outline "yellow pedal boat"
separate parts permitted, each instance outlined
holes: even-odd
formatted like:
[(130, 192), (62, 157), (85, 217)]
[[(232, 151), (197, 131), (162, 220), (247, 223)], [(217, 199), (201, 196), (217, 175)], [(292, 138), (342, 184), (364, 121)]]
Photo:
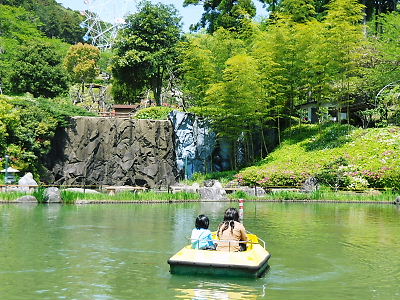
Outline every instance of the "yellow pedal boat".
[(192, 249), (190, 245), (186, 246), (174, 255), (168, 261), (171, 274), (194, 274), (215, 275), (224, 276), (247, 277), (261, 277), (265, 272), (268, 266), (268, 261), (271, 255), (265, 248), (265, 242), (253, 234), (248, 234), (247, 250), (238, 252), (229, 252), (210, 250), (204, 250)]

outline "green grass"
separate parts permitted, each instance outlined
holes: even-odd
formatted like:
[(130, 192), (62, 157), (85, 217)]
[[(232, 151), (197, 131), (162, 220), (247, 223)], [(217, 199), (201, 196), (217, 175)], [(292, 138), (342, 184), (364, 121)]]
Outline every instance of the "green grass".
[(229, 196), (232, 199), (239, 199), (239, 198), (247, 200), (303, 200), (326, 201), (332, 200), (333, 201), (342, 201), (346, 202), (351, 201), (357, 202), (364, 201), (380, 202), (387, 201), (394, 202), (397, 196), (399, 196), (400, 194), (395, 192), (389, 191), (385, 191), (381, 193), (372, 192), (355, 193), (357, 192), (342, 191), (336, 192), (328, 190), (321, 189), (311, 193), (307, 193), (290, 191), (285, 191), (285, 190), (273, 192), (267, 194), (263, 197), (255, 197), (245, 194), (241, 191), (235, 193)]
[(190, 180), (181, 181), (181, 183), (190, 184), (197, 183), (202, 184), (204, 181), (209, 180), (216, 180), (220, 181), (222, 185), (224, 185), (231, 181), (235, 179), (235, 174), (238, 172), (234, 171), (225, 171), (221, 172), (215, 172), (203, 174), (204, 173), (197, 173), (193, 174), (193, 178)]
[(3, 201), (10, 201), (10, 202), (14, 201), (23, 196), (27, 195), (26, 193), (22, 192), (0, 192), (0, 200)]
[(45, 199), (44, 195), (45, 189), (44, 187), (40, 187), (35, 191), (34, 191), (32, 195), (36, 197), (37, 201), (40, 203), (45, 203)]
[(201, 197), (199, 195), (194, 193), (180, 192), (174, 194), (165, 192), (156, 192), (152, 191), (144, 192), (125, 192), (117, 193), (113, 195), (105, 194), (100, 193), (100, 194), (83, 193), (67, 191), (62, 191), (61, 196), (65, 204), (66, 203), (74, 204), (76, 200), (106, 201), (163, 201), (186, 200), (197, 200)]

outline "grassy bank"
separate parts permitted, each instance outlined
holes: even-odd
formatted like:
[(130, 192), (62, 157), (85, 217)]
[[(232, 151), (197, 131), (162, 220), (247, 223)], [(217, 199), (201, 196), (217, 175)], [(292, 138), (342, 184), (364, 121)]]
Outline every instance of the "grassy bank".
[(128, 192), (123, 192), (112, 195), (106, 194), (99, 194), (83, 193), (67, 191), (62, 191), (61, 196), (65, 204), (66, 203), (74, 203), (78, 200), (103, 201), (162, 201), (185, 200), (200, 200), (200, 195), (195, 193), (180, 192), (172, 194), (173, 193), (149, 191), (136, 193)]
[(240, 191), (232, 194), (229, 198), (234, 199), (261, 200), (301, 200), (324, 201), (330, 200), (334, 201), (353, 202), (394, 202), (396, 198), (400, 193), (390, 191), (378, 192), (370, 191), (362, 192), (340, 191), (335, 192), (335, 191), (321, 189), (314, 192), (308, 193), (289, 191), (281, 191), (273, 192), (269, 193), (262, 197), (258, 197), (250, 196)]
[[(325, 201), (327, 200), (349, 202), (394, 202), (396, 198), (400, 193), (391, 191), (378, 192), (376, 191), (357, 192), (345, 191), (334, 191), (327, 189), (321, 189), (314, 192), (308, 193), (289, 191), (286, 190), (271, 192), (262, 197), (251, 196), (241, 191), (228, 195), (231, 200), (243, 199), (256, 201), (259, 200), (272, 200), (276, 201), (283, 200), (298, 200)], [(200, 200), (200, 195), (195, 193), (179, 192), (174, 194), (163, 192), (156, 192), (152, 191), (136, 193), (128, 192), (122, 192), (114, 195), (104, 194), (94, 194), (66, 191), (62, 191), (61, 196), (64, 203), (70, 204), (74, 204), (77, 200), (107, 202), (111, 202), (136, 201), (140, 202), (163, 201), (167, 202), (172, 201), (179, 201)], [(28, 193), (16, 192), (0, 192), (0, 201), (13, 202)], [(40, 202), (43, 201), (37, 193), (34, 194)]]
[(378, 188), (400, 190), (400, 127), (393, 127), (362, 129), (346, 125), (332, 124), (316, 125), (312, 124), (293, 127), (285, 132), (281, 145), (266, 158), (254, 166), (244, 169), (235, 176), (239, 184), (250, 185), (256, 184), (263, 187), (270, 187), (275, 186), (290, 187), (301, 186), (304, 181), (311, 176), (316, 177), (320, 184), (333, 188), (342, 188), (350, 190), (362, 190), (372, 188)]
[(14, 201), (19, 198), (28, 194), (24, 193), (25, 192), (0, 192), (0, 201), (7, 201), (11, 202)]

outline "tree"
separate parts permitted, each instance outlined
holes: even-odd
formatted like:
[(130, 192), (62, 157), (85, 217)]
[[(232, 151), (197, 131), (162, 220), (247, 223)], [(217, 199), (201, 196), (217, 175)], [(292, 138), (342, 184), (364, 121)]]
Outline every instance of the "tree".
[(314, 0), (283, 0), (281, 6), (280, 12), (286, 15), (289, 15), (291, 19), (295, 22), (304, 22), (308, 21), (312, 19), (316, 16), (316, 11), (314, 6), (315, 2)]
[(244, 19), (252, 19), (256, 14), (256, 8), (252, 0), (216, 0), (212, 1), (198, 0), (185, 0), (183, 4), (184, 7), (190, 5), (197, 5), (202, 4), (204, 9), (200, 22), (191, 26), (192, 31), (198, 30), (201, 28), (207, 28), (207, 33), (212, 33), (221, 28), (239, 31), (242, 25), (241, 20)]
[(132, 102), (133, 99), (124, 98), (120, 93), (116, 93), (120, 88), (120, 84), (138, 93), (142, 92), (144, 88), (152, 89), (157, 105), (161, 105), (161, 94), (164, 83), (173, 73), (177, 71), (176, 67), (178, 63), (178, 43), (182, 40), (180, 19), (177, 15), (177, 11), (172, 5), (154, 4), (148, 1), (144, 1), (139, 4), (139, 12), (128, 16), (126, 20), (127, 24), (121, 31), (117, 42), (114, 47), (115, 52), (115, 56), (112, 68), (113, 75), (115, 79), (113, 83), (113, 93), (117, 101), (122, 102)]
[(21, 47), (20, 51), (13, 60), (13, 69), (9, 79), (10, 88), (11, 92), (19, 94), (28, 92), (32, 94), (36, 97), (42, 96), (51, 98), (59, 95), (66, 91), (68, 84), (67, 78), (62, 66), (61, 59), (57, 54), (53, 46), (49, 44), (32, 41), (25, 46)]
[(96, 47), (92, 45), (79, 43), (78, 44), (71, 46), (64, 60), (64, 65), (67, 71), (73, 80), (74, 81), (82, 84), (82, 93), (84, 90), (84, 86), (85, 82), (91, 81), (95, 79), (99, 72), (98, 64), (100, 57), (100, 50)]
[(230, 58), (238, 54), (245, 52), (245, 46), (242, 40), (238, 39), (235, 34), (227, 30), (221, 28), (212, 34), (198, 34), (190, 36), (184, 45), (182, 53), (182, 61), (181, 68), (183, 72), (183, 89), (189, 105), (203, 107), (206, 92), (210, 85), (222, 81), (223, 70), (226, 68), (226, 61)]
[(325, 52), (328, 60), (328, 66), (330, 73), (336, 92), (334, 96), (340, 108), (346, 106), (349, 111), (349, 105), (352, 100), (350, 96), (350, 90), (353, 80), (360, 76), (360, 67), (358, 63), (363, 54), (362, 47), (365, 42), (365, 38), (363, 28), (361, 22), (364, 17), (364, 6), (356, 0), (333, 0), (328, 6), (329, 10), (325, 20), (324, 19), (326, 44)]

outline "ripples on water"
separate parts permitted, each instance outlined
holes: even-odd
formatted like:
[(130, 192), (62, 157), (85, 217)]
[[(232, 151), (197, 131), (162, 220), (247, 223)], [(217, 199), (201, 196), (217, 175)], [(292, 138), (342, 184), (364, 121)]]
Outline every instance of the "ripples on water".
[(246, 203), (244, 224), (248, 230), (257, 234), (266, 241), (272, 256), (270, 262), (271, 268), (265, 277), (256, 279), (215, 278), (192, 276), (171, 276), (166, 260), (187, 243), (196, 215), (206, 213), (211, 219), (211, 229), (215, 229), (222, 218), (223, 212), (231, 203), (193, 203), (173, 205), (91, 205), (78, 207), (70, 206), (0, 206), (0, 266), (0, 299), (179, 299), (398, 299), (400, 292), (398, 283), (400, 246), (399, 238), (400, 222), (400, 211), (393, 206), (359, 205), (256, 203)]

